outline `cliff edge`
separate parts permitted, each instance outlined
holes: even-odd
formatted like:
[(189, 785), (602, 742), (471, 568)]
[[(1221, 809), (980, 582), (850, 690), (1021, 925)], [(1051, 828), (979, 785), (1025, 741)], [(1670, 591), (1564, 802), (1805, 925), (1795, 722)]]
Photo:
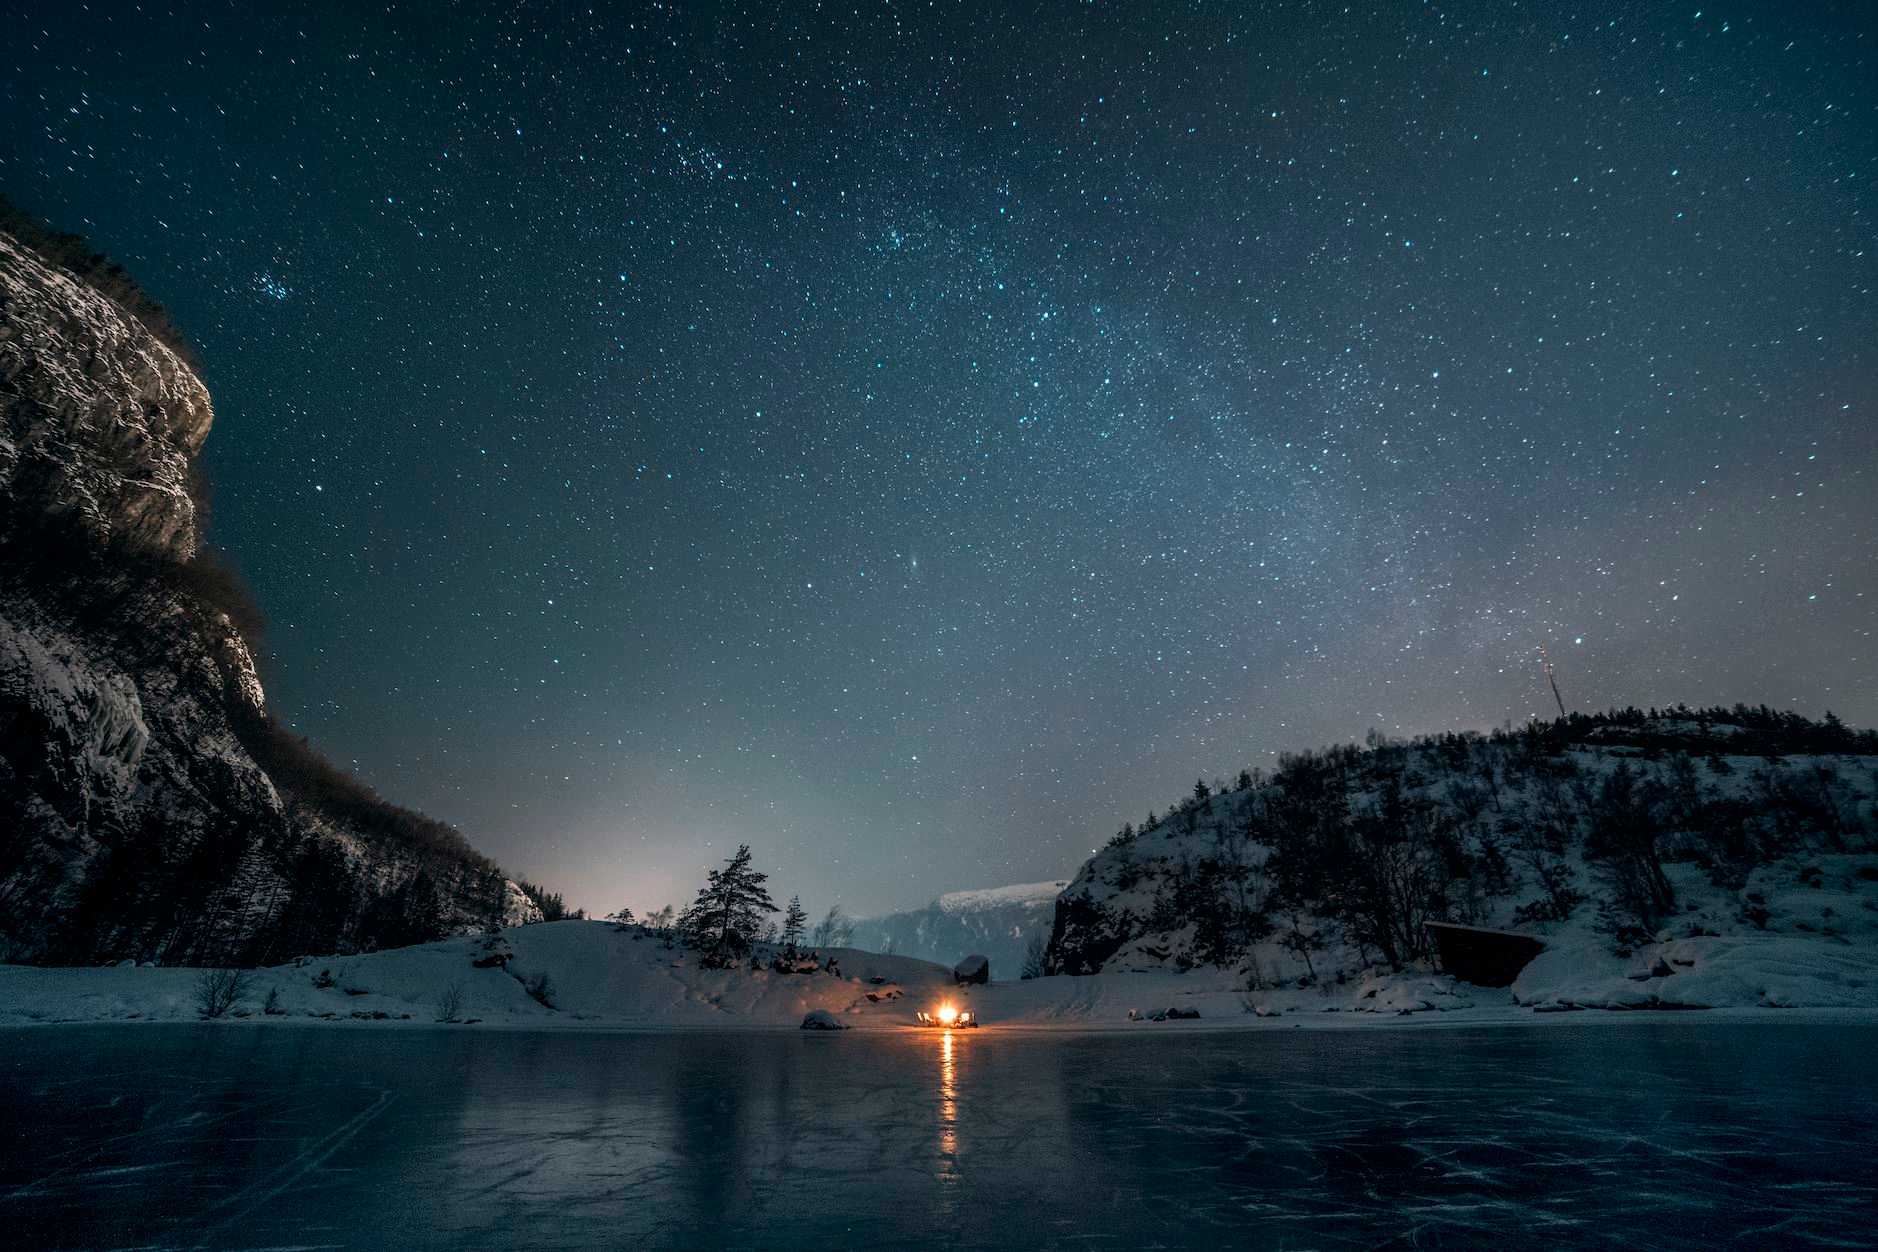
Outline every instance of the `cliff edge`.
[(193, 964), (262, 963), (309, 952), (362, 951), (539, 919), (536, 904), (448, 826), (386, 803), (272, 721), (243, 627), (245, 597), (204, 549), (196, 459), (214, 419), (209, 393), (192, 366), (140, 307), (35, 240), (0, 230), (0, 962), (83, 963), (129, 959)]

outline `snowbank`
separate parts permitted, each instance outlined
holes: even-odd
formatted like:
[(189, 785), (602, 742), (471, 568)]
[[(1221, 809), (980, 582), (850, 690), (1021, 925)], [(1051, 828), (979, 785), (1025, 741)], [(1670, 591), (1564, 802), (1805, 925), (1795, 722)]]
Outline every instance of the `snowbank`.
[[(1523, 970), (1511, 988), (1517, 1003), (1536, 1008), (1878, 1007), (1878, 880), (1871, 855), (1838, 854), (1786, 859), (1756, 870), (1739, 893), (1718, 892), (1690, 865), (1667, 867), (1686, 908), (1651, 942), (1619, 955), (1587, 919), (1557, 929), (1546, 949)], [(1752, 921), (1744, 917), (1744, 905), (1755, 910)]]
[[(702, 969), (692, 953), (665, 945), (642, 930), (603, 922), (569, 921), (505, 930), (498, 941), (466, 937), (357, 957), (314, 959), (252, 972), (228, 1016), (243, 1022), (410, 1024), (539, 1029), (797, 1029), (814, 1014), (863, 1030), (911, 1028), (917, 1011), (948, 1001), (973, 1010), (988, 1029), (1165, 1031), (1294, 1027), (1354, 1027), (1381, 1022), (1504, 1023), (1554, 1020), (1534, 1013), (1565, 1008), (1878, 1009), (1878, 966), (1870, 947), (1792, 935), (1675, 937), (1620, 958), (1593, 938), (1556, 944), (1531, 964), (1510, 990), (1473, 987), (1442, 974), (1414, 969), (1301, 986), (1296, 979), (1249, 990), (1236, 970), (1106, 972), (958, 988), (945, 966), (844, 948), (825, 951), (838, 971), (807, 974)], [(196, 969), (146, 967), (89, 969), (0, 966), (0, 1025), (64, 1022), (197, 1021)], [(1183, 1020), (1130, 1022), (1174, 1009)], [(475, 966), (505, 952), (506, 963)]]
[(1554, 948), (1535, 958), (1511, 988), (1517, 1003), (1537, 1008), (1569, 1008), (1878, 1007), (1878, 960), (1869, 948), (1835, 947), (1816, 938), (1770, 935), (1762, 937), (1700, 936), (1647, 946), (1625, 958), (1612, 955), (1606, 945), (1590, 941)]
[[(702, 969), (694, 953), (665, 945), (640, 928), (621, 928), (609, 922), (567, 921), (502, 931), (510, 955), (506, 963), (477, 968), (489, 941), (470, 936), (354, 957), (313, 958), (253, 972), (230, 1015), (247, 1019), (435, 1022), (441, 1020), (533, 1027), (581, 1025), (692, 1028), (798, 1026), (812, 1011), (824, 1010), (848, 1024), (898, 1024), (913, 1014), (904, 997), (929, 1000), (951, 987), (950, 971), (927, 962), (844, 949), (824, 950), (839, 973), (779, 974), (767, 971)], [(118, 1020), (196, 1021), (196, 969), (142, 967), (89, 969), (0, 966), (0, 1023)]]

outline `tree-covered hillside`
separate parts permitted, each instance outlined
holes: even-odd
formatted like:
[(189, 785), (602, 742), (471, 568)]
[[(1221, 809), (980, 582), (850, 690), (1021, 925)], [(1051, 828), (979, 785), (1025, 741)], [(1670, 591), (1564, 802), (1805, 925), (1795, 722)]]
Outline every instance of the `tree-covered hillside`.
[[(1695, 927), (1708, 933), (1791, 928), (1832, 942), (1878, 930), (1878, 869), (1841, 860), (1878, 847), (1878, 734), (1767, 708), (1622, 709), (1481, 734), (1448, 734), (1398, 742), (1384, 739), (1285, 756), (1269, 775), (1249, 769), (1223, 787), (1202, 782), (1167, 813), (1124, 828), (1083, 869), (1058, 904), (1047, 961), (1050, 972), (1239, 964), (1249, 980), (1325, 978), (1374, 964), (1398, 967), (1433, 956), (1425, 923), (1436, 920), (1529, 930), (1542, 935), (1587, 934), (1619, 952)], [(1770, 908), (1769, 895), (1791, 882), (1818, 884), (1822, 856), (1844, 869), (1860, 902), (1812, 916)]]

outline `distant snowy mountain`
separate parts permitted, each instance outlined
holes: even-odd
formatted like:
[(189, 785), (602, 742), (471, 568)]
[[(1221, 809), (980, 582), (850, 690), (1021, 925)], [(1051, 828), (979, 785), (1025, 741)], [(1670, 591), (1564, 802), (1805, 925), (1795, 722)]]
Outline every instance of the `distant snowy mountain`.
[(1067, 879), (945, 893), (921, 909), (856, 920), (853, 945), (862, 949), (922, 958), (950, 965), (971, 952), (989, 957), (993, 979), (1016, 979), (1021, 973), (1027, 949), (1034, 937), (1048, 938), (1057, 894), (1069, 884)]

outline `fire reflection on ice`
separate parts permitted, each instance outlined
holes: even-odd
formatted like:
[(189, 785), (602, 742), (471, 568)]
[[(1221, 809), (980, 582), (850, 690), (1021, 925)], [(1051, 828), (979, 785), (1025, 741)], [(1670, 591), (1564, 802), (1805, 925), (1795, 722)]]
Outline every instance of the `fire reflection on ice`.
[(940, 1158), (939, 1173), (942, 1179), (957, 1179), (957, 1071), (954, 1033), (948, 1030), (940, 1035), (939, 1080), (939, 1152)]

